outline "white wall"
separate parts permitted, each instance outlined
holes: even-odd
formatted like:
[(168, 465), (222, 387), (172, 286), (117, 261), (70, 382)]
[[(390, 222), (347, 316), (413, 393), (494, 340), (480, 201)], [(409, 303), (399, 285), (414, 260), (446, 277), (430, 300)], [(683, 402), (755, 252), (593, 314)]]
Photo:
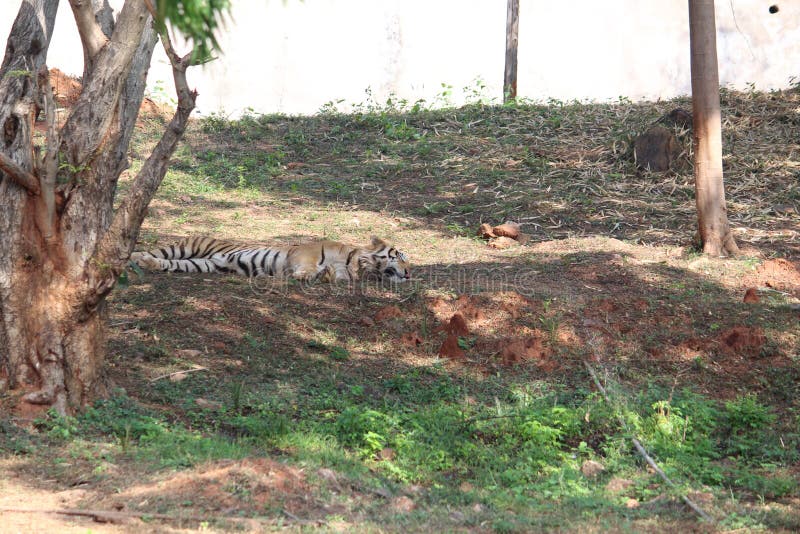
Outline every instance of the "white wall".
[[(442, 92), (442, 82), (453, 86), (452, 104), (464, 102), (463, 87), (475, 88), (478, 77), (486, 83), (485, 96), (499, 99), (502, 95), (506, 0), (235, 0), (232, 21), (221, 38), (224, 53), (216, 62), (190, 70), (189, 80), (199, 91), (198, 109), (204, 113), (223, 109), (235, 115), (249, 107), (261, 112), (313, 113), (328, 101), (363, 102), (368, 86), (379, 103), (392, 93), (413, 102), (421, 97), (432, 103)], [(636, 100), (666, 98), (690, 92), (687, 0), (520, 0), (519, 91), (521, 97), (605, 100), (625, 96)], [(761, 89), (788, 87), (791, 76), (800, 76), (800, 1), (717, 0), (718, 47), (721, 83), (744, 89), (749, 82)], [(80, 43), (67, 2), (62, 0), (50, 53), (49, 65), (76, 75), (82, 71)], [(149, 76), (151, 88), (158, 82), (171, 89), (171, 75), (165, 58), (159, 49)], [(19, 5), (19, 0), (0, 0), (0, 35), (7, 35)], [(772, 16), (767, 10), (772, 2), (781, 10)]]

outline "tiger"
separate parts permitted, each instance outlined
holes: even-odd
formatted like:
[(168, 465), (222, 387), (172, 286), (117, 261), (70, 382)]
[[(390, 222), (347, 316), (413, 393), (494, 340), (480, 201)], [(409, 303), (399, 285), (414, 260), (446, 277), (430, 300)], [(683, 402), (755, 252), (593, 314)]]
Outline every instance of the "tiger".
[(136, 251), (131, 254), (131, 262), (144, 269), (172, 272), (233, 273), (253, 278), (265, 275), (307, 281), (351, 282), (370, 275), (394, 282), (407, 282), (411, 277), (410, 264), (406, 255), (378, 237), (372, 237), (370, 245), (355, 247), (334, 241), (326, 240), (304, 244), (278, 247), (242, 245), (206, 237), (191, 237), (176, 244), (146, 251)]

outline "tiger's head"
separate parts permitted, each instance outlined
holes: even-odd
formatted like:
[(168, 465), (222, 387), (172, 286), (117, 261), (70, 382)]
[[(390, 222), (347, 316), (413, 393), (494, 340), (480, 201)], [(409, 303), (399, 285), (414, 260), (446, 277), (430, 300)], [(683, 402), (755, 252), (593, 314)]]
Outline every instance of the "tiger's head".
[(381, 279), (387, 279), (394, 282), (406, 282), (411, 278), (410, 269), (410, 264), (406, 255), (379, 238), (373, 237), (370, 245), (367, 249), (372, 271), (379, 275)]

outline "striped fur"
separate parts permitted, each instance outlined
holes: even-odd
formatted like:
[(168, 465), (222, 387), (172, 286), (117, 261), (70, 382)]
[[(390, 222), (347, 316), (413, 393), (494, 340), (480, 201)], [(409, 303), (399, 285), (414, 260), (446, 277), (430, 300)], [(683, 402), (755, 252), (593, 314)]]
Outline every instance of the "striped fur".
[(145, 251), (133, 252), (130, 260), (142, 268), (172, 272), (231, 272), (250, 277), (265, 276), (290, 277), (301, 280), (353, 281), (371, 273), (396, 281), (404, 281), (410, 278), (409, 264), (405, 255), (378, 238), (373, 238), (370, 244), (364, 247), (355, 247), (332, 241), (323, 241), (299, 245), (280, 247), (264, 247), (249, 245), (240, 245), (205, 237), (186, 238), (178, 244)]

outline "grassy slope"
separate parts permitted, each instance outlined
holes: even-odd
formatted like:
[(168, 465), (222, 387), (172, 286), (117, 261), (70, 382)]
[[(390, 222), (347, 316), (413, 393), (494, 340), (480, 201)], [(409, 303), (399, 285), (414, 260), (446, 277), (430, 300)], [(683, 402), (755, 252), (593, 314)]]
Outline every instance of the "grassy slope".
[[(741, 303), (743, 288), (757, 283), (753, 270), (768, 256), (798, 257), (797, 94), (725, 93), (726, 177), (731, 219), (746, 255), (736, 260), (705, 259), (685, 247), (693, 229), (693, 194), (687, 132), (677, 131), (687, 151), (673, 174), (638, 173), (632, 162), (631, 137), (683, 101), (648, 104), (587, 105), (565, 103), (507, 108), (476, 106), (438, 111), (366, 105), (355, 115), (329, 113), (307, 118), (251, 116), (233, 122), (214, 117), (196, 123), (174, 161), (142, 234), (144, 243), (167, 242), (176, 235), (211, 234), (229, 239), (280, 242), (323, 236), (359, 243), (375, 233), (392, 240), (416, 262), (416, 282), (400, 289), (371, 288), (364, 298), (336, 288), (256, 287), (240, 278), (151, 274), (114, 293), (111, 305), (111, 377), (123, 390), (76, 420), (43, 419), (31, 433), (3, 423), (0, 444), (9, 454), (3, 468), (18, 475), (36, 473), (46, 488), (86, 484), (85, 506), (207, 516), (219, 528), (249, 528), (230, 516), (257, 517), (264, 526), (320, 521), (327, 529), (389, 531), (442, 529), (471, 531), (704, 529), (635, 454), (617, 416), (622, 415), (668, 473), (726, 527), (800, 528), (797, 475), (800, 413), (797, 315), (784, 294), (766, 291), (756, 306)], [(478, 223), (516, 219), (533, 238), (527, 246), (497, 252), (472, 236)], [(436, 357), (444, 335), (435, 328), (458, 309), (466, 310), (471, 333), (460, 340), (466, 358), (456, 362)], [(507, 367), (499, 356), (509, 339), (522, 336), (539, 339), (545, 348), (541, 359)], [(610, 406), (597, 394), (582, 361), (592, 361), (613, 394)], [(160, 125), (148, 122), (135, 141), (135, 156), (146, 154)], [(398, 305), (402, 316), (372, 325), (362, 319), (387, 305)], [(595, 478), (580, 473), (586, 459), (600, 461), (606, 470)], [(198, 366), (205, 368), (173, 379), (156, 377)], [(755, 337), (749, 345), (729, 341), (742, 332)], [(410, 332), (420, 336), (419, 346), (401, 343)], [(475, 294), (467, 303), (454, 301), (460, 294)]]

